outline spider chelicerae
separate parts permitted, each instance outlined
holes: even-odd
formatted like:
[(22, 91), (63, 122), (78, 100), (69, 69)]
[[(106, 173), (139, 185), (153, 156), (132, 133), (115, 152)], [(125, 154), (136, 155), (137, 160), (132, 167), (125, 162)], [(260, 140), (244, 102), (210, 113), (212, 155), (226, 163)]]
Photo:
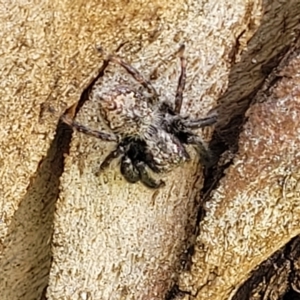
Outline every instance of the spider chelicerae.
[(105, 141), (116, 142), (116, 148), (104, 159), (99, 170), (105, 169), (115, 159), (120, 157), (120, 172), (128, 182), (133, 183), (140, 181), (149, 188), (158, 188), (165, 185), (164, 180), (155, 180), (150, 174), (149, 170), (155, 173), (167, 172), (182, 163), (189, 160), (190, 156), (184, 145), (193, 144), (198, 153), (201, 163), (206, 166), (210, 165), (212, 161), (212, 154), (200, 137), (192, 132), (192, 130), (212, 125), (216, 122), (216, 115), (198, 119), (192, 119), (180, 115), (186, 78), (186, 60), (184, 56), (185, 45), (182, 45), (178, 52), (181, 64), (181, 72), (178, 83), (174, 104), (167, 101), (159, 101), (158, 93), (149, 81), (145, 79), (139, 71), (117, 56), (113, 55), (108, 56), (107, 63), (112, 62), (121, 66), (140, 84), (142, 88), (136, 89), (126, 85), (119, 85), (106, 94), (102, 95), (100, 85), (96, 83), (91, 88), (90, 96), (100, 101), (100, 114), (106, 124), (110, 128), (111, 133), (91, 129), (72, 120), (66, 115), (61, 116), (62, 120), (74, 129), (78, 131)]

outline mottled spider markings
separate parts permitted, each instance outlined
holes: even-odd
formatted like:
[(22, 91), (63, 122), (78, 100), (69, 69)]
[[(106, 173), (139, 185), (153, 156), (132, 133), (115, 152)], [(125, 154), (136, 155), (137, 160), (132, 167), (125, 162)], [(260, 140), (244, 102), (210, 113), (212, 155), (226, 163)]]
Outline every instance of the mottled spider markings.
[(183, 44), (178, 51), (181, 64), (181, 71), (178, 83), (174, 104), (166, 101), (159, 101), (159, 96), (151, 82), (145, 79), (142, 74), (119, 57), (111, 55), (106, 60), (122, 66), (144, 89), (135, 89), (129, 86), (117, 86), (107, 94), (101, 95), (101, 86), (96, 83), (91, 90), (90, 97), (100, 102), (100, 114), (107, 126), (111, 129), (110, 133), (93, 130), (72, 120), (64, 114), (62, 120), (78, 131), (105, 141), (117, 142), (117, 147), (105, 159), (100, 166), (100, 170), (104, 169), (115, 159), (120, 157), (120, 172), (128, 182), (133, 183), (140, 181), (149, 188), (158, 188), (165, 185), (164, 180), (155, 180), (149, 175), (149, 170), (155, 173), (168, 172), (180, 164), (191, 159), (184, 145), (190, 144), (194, 145), (200, 157), (201, 164), (208, 166), (212, 161), (211, 153), (201, 138), (192, 132), (192, 130), (212, 125), (216, 122), (216, 115), (198, 119), (191, 119), (180, 115), (186, 78), (186, 61), (184, 55), (185, 46)]

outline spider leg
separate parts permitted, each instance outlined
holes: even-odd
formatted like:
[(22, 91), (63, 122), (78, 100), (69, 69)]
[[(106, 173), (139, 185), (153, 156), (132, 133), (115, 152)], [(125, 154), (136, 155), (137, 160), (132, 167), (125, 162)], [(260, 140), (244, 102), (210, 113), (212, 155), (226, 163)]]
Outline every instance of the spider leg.
[(106, 169), (110, 164), (113, 160), (117, 158), (123, 154), (124, 154), (125, 150), (120, 144), (119, 144), (116, 149), (110, 152), (109, 155), (107, 155), (103, 162), (102, 162), (100, 166), (100, 170), (96, 173), (96, 176), (98, 176), (102, 170)]
[(122, 157), (120, 169), (121, 173), (124, 177), (129, 183), (135, 183), (140, 180), (140, 174), (136, 167), (134, 165), (130, 158), (126, 155), (123, 157)]
[(217, 122), (217, 115), (213, 115), (204, 118), (191, 120), (186, 120), (184, 121), (184, 125), (188, 128), (192, 129), (196, 129), (206, 127), (212, 125)]
[(118, 139), (115, 135), (105, 132), (103, 132), (91, 129), (85, 126), (78, 123), (79, 122), (74, 121), (65, 115), (63, 115), (62, 117), (61, 115), (61, 120), (65, 123), (69, 125), (71, 128), (83, 133), (87, 135), (95, 137), (105, 141), (112, 141), (116, 142), (119, 140)]
[(158, 98), (158, 95), (155, 89), (152, 85), (150, 81), (146, 80), (142, 74), (136, 69), (120, 58), (117, 56), (112, 55), (108, 56), (108, 61), (111, 61), (122, 66), (132, 77), (144, 87), (146, 88), (151, 95), (153, 95), (154, 102), (157, 102)]
[(184, 54), (185, 46), (183, 45), (182, 44), (179, 50), (179, 54), (181, 63), (181, 73), (178, 82), (178, 84), (175, 99), (175, 113), (179, 114), (182, 106), (183, 95), (184, 87), (185, 89), (186, 75), (186, 60), (183, 54)]
[(191, 144), (195, 145), (195, 147), (199, 155), (201, 164), (205, 166), (206, 167), (210, 167), (214, 162), (214, 157), (212, 153), (200, 137), (196, 135), (190, 135), (187, 139), (187, 144)]
[(161, 180), (157, 181), (151, 177), (148, 173), (146, 169), (146, 163), (142, 161), (138, 161), (140, 162), (137, 162), (136, 166), (135, 166), (139, 173), (141, 182), (147, 187), (153, 189), (157, 189), (161, 187), (165, 186), (165, 182)]

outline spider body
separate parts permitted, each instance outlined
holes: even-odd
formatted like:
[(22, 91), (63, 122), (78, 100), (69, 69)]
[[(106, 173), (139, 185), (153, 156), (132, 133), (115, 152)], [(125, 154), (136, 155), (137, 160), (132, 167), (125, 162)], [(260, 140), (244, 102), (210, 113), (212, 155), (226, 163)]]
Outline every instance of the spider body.
[(144, 89), (133, 89), (128, 86), (118, 86), (107, 94), (102, 95), (97, 84), (92, 87), (91, 96), (100, 101), (100, 113), (103, 120), (113, 133), (100, 132), (90, 129), (70, 119), (64, 114), (62, 120), (76, 130), (103, 140), (117, 142), (116, 148), (106, 158), (100, 166), (100, 170), (104, 169), (115, 159), (120, 157), (120, 172), (128, 182), (134, 183), (140, 181), (149, 188), (157, 188), (164, 185), (164, 181), (153, 179), (149, 174), (149, 168), (153, 173), (169, 172), (177, 166), (189, 160), (190, 156), (185, 147), (188, 143), (194, 145), (200, 157), (202, 164), (209, 165), (212, 161), (211, 153), (200, 137), (194, 134), (192, 130), (211, 125), (216, 122), (216, 116), (192, 120), (186, 117), (182, 117), (180, 113), (182, 102), (182, 94), (184, 89), (186, 76), (186, 62), (183, 54), (185, 46), (181, 46), (179, 51), (181, 63), (181, 70), (174, 105), (169, 102), (160, 102), (156, 91), (150, 82), (145, 79), (137, 70), (116, 56), (109, 56), (107, 60), (120, 65), (142, 85)]

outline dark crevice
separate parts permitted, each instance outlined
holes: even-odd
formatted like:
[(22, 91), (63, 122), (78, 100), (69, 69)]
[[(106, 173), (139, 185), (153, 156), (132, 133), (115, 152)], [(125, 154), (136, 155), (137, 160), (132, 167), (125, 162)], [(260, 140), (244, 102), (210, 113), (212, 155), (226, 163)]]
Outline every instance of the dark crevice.
[(291, 289), (283, 296), (282, 300), (300, 300), (300, 294), (295, 291), (292, 289)]
[[(52, 260), (51, 245), (51, 241), (53, 233), (53, 221), (56, 201), (59, 195), (59, 191), (60, 177), (63, 171), (65, 154), (69, 152), (69, 146), (71, 138), (71, 131), (66, 125), (59, 122), (54, 140), (52, 142), (46, 155), (39, 164), (36, 172), (32, 177), (26, 193), (14, 215), (9, 226), (7, 234), (3, 244), (6, 245), (2, 253), (0, 282), (6, 287), (2, 291), (2, 298), (29, 299), (35, 294), (39, 298), (47, 287)], [(15, 286), (24, 286), (19, 290)], [(20, 295), (21, 290), (23, 291), (23, 295)]]
[(241, 286), (231, 300), (249, 300), (270, 299), (295, 300), (300, 299), (300, 293), (295, 288), (295, 287), (299, 288), (300, 270), (299, 266), (300, 258), (300, 237), (297, 236), (279, 250), (275, 252), (272, 256), (262, 263), (260, 265), (257, 269), (253, 271), (249, 279)]
[(172, 300), (176, 298), (184, 297), (186, 295), (191, 295), (190, 293), (184, 292), (179, 289), (178, 285), (175, 284), (167, 294), (165, 297), (165, 300)]
[[(59, 192), (60, 178), (63, 172), (64, 168), (64, 164), (65, 156), (69, 153), (70, 145), (72, 135), (72, 131), (67, 125), (60, 121), (59, 120), (57, 127), (56, 133), (54, 139), (51, 144), (47, 154), (41, 163), (38, 171), (38, 175), (35, 183), (37, 187), (48, 183), (39, 182), (39, 174), (43, 174), (50, 170), (52, 174), (51, 186), (51, 190), (53, 194), (52, 198), (48, 199), (48, 203), (44, 202), (44, 206), (45, 206), (43, 214), (47, 214), (49, 219), (51, 220), (50, 224), (54, 224), (53, 223), (54, 219), (55, 203), (59, 196)], [(53, 230), (53, 226), (51, 225), (50, 232), (44, 232), (51, 240), (48, 244), (48, 261), (47, 263), (49, 268), (47, 273), (47, 277), (49, 276), (50, 272), (51, 265), (53, 260), (51, 250)], [(48, 278), (47, 283), (44, 287), (40, 299), (42, 300), (46, 300), (46, 292), (48, 285)], [(45, 199), (41, 199), (42, 203)], [(35, 189), (33, 186), (31, 188)]]

